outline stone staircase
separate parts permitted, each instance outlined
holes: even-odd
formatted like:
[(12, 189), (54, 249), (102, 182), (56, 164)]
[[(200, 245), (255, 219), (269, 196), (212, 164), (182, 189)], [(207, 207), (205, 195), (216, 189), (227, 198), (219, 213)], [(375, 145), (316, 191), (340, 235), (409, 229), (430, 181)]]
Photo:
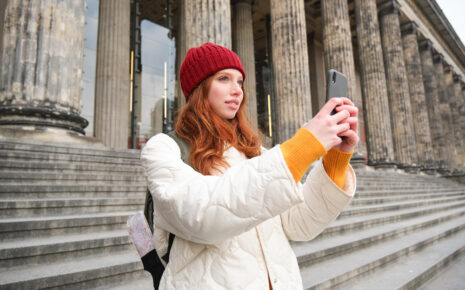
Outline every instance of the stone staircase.
[(308, 243), (293, 243), (293, 247), (297, 255), (305, 289), (415, 289), (422, 285), (423, 289), (439, 289), (429, 287), (431, 277), (441, 281), (442, 270), (449, 273), (450, 289), (458, 289), (464, 286), (465, 280), (463, 272), (464, 259), (456, 259), (463, 263), (447, 267), (450, 262), (465, 253), (465, 186), (443, 178), (429, 176), (390, 172), (370, 171), (357, 171), (358, 187), (356, 196), (351, 203), (331, 225), (316, 239)]
[(135, 211), (143, 209), (146, 189), (146, 184), (142, 169), (139, 164), (139, 150), (112, 151), (83, 145), (55, 144), (34, 141), (26, 142), (2, 138), (0, 142), (0, 289), (39, 289), (43, 288), (60, 289), (81, 289), (102, 287), (106, 285), (114, 285), (138, 277), (150, 282), (152, 278), (142, 270), (142, 264), (127, 234), (126, 221)]
[[(111, 151), (93, 146), (47, 143), (35, 141), (19, 141), (2, 138), (0, 142), (0, 289), (89, 289), (152, 289), (151, 278), (142, 268), (139, 258), (127, 234), (125, 222), (134, 212), (143, 208), (146, 186), (139, 160), (139, 150)], [(465, 186), (443, 178), (430, 176), (368, 170), (357, 172), (358, 186), (356, 197), (335, 222), (313, 241), (305, 243), (292, 243), (300, 264), (305, 289), (370, 289), (377, 288), (386, 289), (411, 288), (436, 289), (443, 286), (445, 278), (450, 288), (464, 285), (463, 270), (465, 261)]]

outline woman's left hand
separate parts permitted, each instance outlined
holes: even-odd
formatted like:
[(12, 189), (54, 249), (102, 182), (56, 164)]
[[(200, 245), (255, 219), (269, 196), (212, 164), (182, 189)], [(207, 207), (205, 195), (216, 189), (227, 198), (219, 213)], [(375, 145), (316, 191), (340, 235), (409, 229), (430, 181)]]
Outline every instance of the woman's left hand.
[(339, 137), (344, 137), (339, 145), (336, 145), (335, 148), (341, 151), (346, 152), (353, 152), (354, 148), (359, 141), (359, 138), (357, 133), (358, 127), (358, 108), (347, 98), (343, 98), (343, 105), (338, 106), (334, 109), (338, 112), (345, 110), (349, 112), (350, 116), (337, 124), (348, 123), (351, 127), (347, 130), (338, 134)]

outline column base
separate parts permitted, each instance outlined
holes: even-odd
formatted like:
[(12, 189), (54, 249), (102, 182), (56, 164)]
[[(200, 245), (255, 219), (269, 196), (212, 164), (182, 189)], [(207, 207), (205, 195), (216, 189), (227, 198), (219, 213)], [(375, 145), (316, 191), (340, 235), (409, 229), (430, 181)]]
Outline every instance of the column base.
[(84, 128), (88, 126), (88, 121), (74, 112), (61, 111), (54, 108), (42, 107), (20, 106), (0, 106), (0, 126), (24, 126), (47, 127), (60, 128), (79, 133), (83, 135), (85, 134)]
[(465, 172), (457, 170), (455, 171), (454, 171), (448, 175), (444, 176), (446, 178), (460, 183), (464, 183), (465, 185)]
[(364, 156), (357, 152), (355, 152), (352, 156), (350, 163), (354, 169), (361, 169), (366, 167), (366, 159)]
[(101, 142), (94, 137), (84, 136), (75, 132), (69, 131), (64, 129), (56, 128), (49, 128), (30, 126), (0, 126), (0, 138), (9, 138), (29, 140), (46, 141), (46, 142), (61, 143), (84, 144), (92, 145), (93, 147), (103, 149), (105, 148)]
[(447, 176), (451, 175), (452, 172), (448, 169), (446, 168), (439, 168), (438, 173), (446, 177)]
[(370, 161), (369, 160), (368, 165), (373, 167), (376, 169), (396, 169), (397, 167), (396, 163), (392, 161), (386, 160), (377, 160), (375, 161)]
[(421, 167), (415, 164), (410, 164), (406, 165), (402, 164), (398, 164), (398, 168), (403, 170), (408, 173), (415, 174), (420, 172)]
[(420, 171), (426, 173), (424, 174), (433, 175), (438, 175), (439, 173), (439, 168), (437, 167), (422, 167), (420, 170)]

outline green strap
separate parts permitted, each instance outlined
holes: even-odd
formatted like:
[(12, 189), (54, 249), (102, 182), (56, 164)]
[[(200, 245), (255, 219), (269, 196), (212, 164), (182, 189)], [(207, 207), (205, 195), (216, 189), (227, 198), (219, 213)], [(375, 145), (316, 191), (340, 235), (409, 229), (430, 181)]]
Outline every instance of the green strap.
[[(180, 149), (181, 153), (181, 158), (183, 162), (189, 165), (190, 150), (190, 146), (187, 141), (181, 138), (176, 135), (175, 131), (171, 131), (167, 133), (165, 133), (169, 136), (176, 142)], [(145, 202), (144, 209), (144, 213), (147, 220), (150, 228), (153, 233), (153, 212), (154, 208), (153, 203), (152, 196), (149, 190), (147, 189), (146, 197)]]
[(180, 149), (181, 153), (181, 158), (183, 162), (189, 165), (190, 149), (190, 144), (185, 140), (176, 135), (176, 133), (175, 131), (171, 131), (167, 133), (165, 133), (169, 136), (176, 142)]

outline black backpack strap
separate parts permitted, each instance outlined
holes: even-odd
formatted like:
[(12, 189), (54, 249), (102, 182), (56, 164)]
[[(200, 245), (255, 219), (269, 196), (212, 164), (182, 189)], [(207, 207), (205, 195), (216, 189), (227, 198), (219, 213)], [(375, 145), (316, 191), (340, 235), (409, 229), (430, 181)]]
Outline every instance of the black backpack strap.
[(148, 271), (151, 275), (153, 280), (154, 289), (159, 289), (159, 285), (165, 268), (158, 255), (155, 249), (154, 249), (141, 258), (143, 264), (144, 270)]
[(146, 196), (144, 206), (144, 214), (149, 226), (152, 233), (153, 233), (153, 214), (154, 208), (152, 196), (149, 189), (147, 188)]
[(169, 261), (169, 257), (174, 240), (175, 236), (173, 233), (170, 233), (169, 236), (168, 247), (167, 252), (162, 258), (167, 264)]

